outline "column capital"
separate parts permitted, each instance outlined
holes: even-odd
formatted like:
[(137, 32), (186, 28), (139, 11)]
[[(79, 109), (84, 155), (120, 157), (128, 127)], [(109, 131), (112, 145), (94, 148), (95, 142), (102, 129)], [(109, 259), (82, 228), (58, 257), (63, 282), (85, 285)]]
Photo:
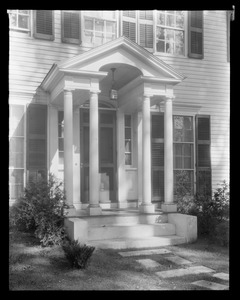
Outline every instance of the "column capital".
[(70, 88), (64, 88), (63, 91), (65, 93), (71, 93), (76, 89)]
[(165, 102), (174, 101), (175, 97), (175, 95), (166, 95), (164, 96), (163, 97), (163, 101)]
[(143, 100), (147, 98), (151, 99), (152, 96), (153, 98), (153, 94), (147, 93), (143, 93), (142, 97), (142, 101)]
[(89, 94), (92, 95), (98, 94), (102, 91), (100, 90), (89, 90)]

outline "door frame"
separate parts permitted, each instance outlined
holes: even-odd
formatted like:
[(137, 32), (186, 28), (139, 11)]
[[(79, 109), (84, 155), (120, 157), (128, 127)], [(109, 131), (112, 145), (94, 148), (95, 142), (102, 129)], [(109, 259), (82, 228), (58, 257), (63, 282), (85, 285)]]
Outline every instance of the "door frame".
[[(116, 122), (117, 122), (116, 109), (108, 108), (103, 108), (99, 107), (98, 112), (99, 110), (99, 150), (98, 148), (99, 154), (99, 174), (101, 168), (106, 167), (111, 167), (108, 165), (101, 165), (100, 158), (100, 142), (101, 144), (100, 136), (100, 132), (101, 128), (113, 128), (113, 167), (112, 165), (113, 171), (113, 190), (114, 198), (108, 200), (112, 201), (110, 203), (118, 203), (118, 188), (117, 181), (118, 183), (117, 176), (118, 172), (117, 171), (117, 135), (116, 137), (117, 132), (116, 127), (117, 129)], [(89, 118), (88, 122), (84, 122), (83, 116), (84, 112), (89, 111), (89, 107), (81, 107), (80, 110), (80, 154), (81, 152), (80, 159), (80, 167), (81, 177), (80, 190), (82, 202), (84, 204), (89, 204), (89, 189), (86, 193), (84, 187), (85, 182), (85, 178), (84, 176), (86, 168), (89, 170), (89, 162), (84, 162), (84, 137), (83, 135), (84, 131), (84, 127), (89, 127)], [(113, 121), (112, 125), (108, 124), (100, 123), (102, 113), (113, 114)], [(89, 183), (88, 186), (89, 188)]]

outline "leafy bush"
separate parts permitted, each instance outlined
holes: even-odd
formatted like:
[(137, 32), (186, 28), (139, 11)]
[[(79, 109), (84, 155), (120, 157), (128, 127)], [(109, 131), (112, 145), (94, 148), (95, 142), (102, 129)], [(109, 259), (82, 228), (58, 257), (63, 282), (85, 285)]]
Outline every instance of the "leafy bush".
[(185, 173), (179, 173), (179, 178), (176, 190), (177, 194), (176, 201), (177, 199), (178, 212), (197, 216), (198, 220), (198, 234), (207, 236), (211, 239), (216, 241), (216, 242), (220, 241), (220, 243), (225, 245), (228, 244), (228, 234), (229, 206), (229, 185), (225, 180), (221, 183), (219, 188), (217, 188), (212, 197), (206, 194), (197, 194), (194, 196), (190, 196), (187, 178), (185, 178)]
[(51, 174), (48, 181), (42, 180), (36, 182), (30, 182), (24, 192), (24, 196), (18, 200), (10, 209), (10, 225), (15, 227), (19, 230), (28, 231), (32, 231), (37, 238), (40, 239), (42, 246), (51, 246), (60, 244), (65, 237), (64, 226), (64, 207), (66, 207), (64, 200), (65, 200), (64, 193), (61, 187), (63, 183), (57, 181)]
[(67, 241), (61, 245), (64, 251), (65, 255), (65, 256), (70, 263), (72, 267), (78, 268), (79, 269), (86, 268), (90, 258), (92, 254), (95, 249), (95, 247), (84, 245), (86, 244), (82, 245), (76, 240), (72, 240), (74, 241)]

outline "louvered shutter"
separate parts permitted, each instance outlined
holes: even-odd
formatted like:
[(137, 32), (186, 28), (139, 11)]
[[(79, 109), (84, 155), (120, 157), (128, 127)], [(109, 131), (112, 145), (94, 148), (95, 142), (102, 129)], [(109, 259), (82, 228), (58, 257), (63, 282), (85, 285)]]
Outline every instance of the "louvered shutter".
[(53, 40), (54, 38), (54, 18), (53, 11), (51, 10), (36, 10), (34, 13), (34, 37), (36, 38), (40, 38), (44, 39)]
[(140, 9), (139, 14), (140, 19), (151, 20), (153, 20), (153, 12), (152, 10), (148, 10), (144, 11), (145, 10), (141, 10)]
[(202, 59), (204, 54), (203, 51), (203, 11), (189, 11), (188, 14), (188, 53), (189, 57), (194, 58)]
[(79, 44), (80, 42), (80, 17), (79, 12), (76, 12), (62, 11), (62, 41), (65, 42), (70, 43), (74, 43)]
[(210, 145), (210, 116), (204, 115), (197, 115), (196, 118), (196, 165), (197, 193), (206, 194), (211, 194), (211, 168)]
[(47, 106), (41, 105), (31, 104), (33, 105), (29, 105), (27, 112), (27, 166), (28, 180), (35, 180), (38, 178), (46, 177), (47, 171)]
[(164, 116), (163, 114), (159, 115), (153, 114), (152, 117), (151, 143), (151, 149), (152, 161), (151, 159), (152, 167), (152, 200), (155, 201), (162, 201), (164, 198)]
[(131, 10), (127, 11), (129, 10), (124, 10), (123, 12), (123, 16), (134, 18), (136, 17), (136, 11), (135, 10)]
[(132, 22), (123, 21), (123, 35), (127, 37), (131, 40), (135, 42), (136, 42), (136, 24)]
[(140, 44), (142, 47), (153, 48), (153, 25), (145, 24), (140, 24)]

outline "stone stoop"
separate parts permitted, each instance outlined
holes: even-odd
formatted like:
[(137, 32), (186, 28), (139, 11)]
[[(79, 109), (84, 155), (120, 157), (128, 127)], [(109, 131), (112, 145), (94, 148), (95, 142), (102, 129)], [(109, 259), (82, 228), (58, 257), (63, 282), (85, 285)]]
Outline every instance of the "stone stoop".
[(107, 214), (107, 211), (105, 215), (95, 216), (87, 216), (68, 218), (65, 219), (65, 224), (68, 234), (71, 239), (80, 240), (78, 242), (93, 245), (98, 248), (106, 248), (119, 249), (134, 248), (157, 247), (181, 244), (187, 241), (185, 237), (177, 234), (176, 225), (168, 222), (168, 214), (160, 213), (144, 214), (124, 212), (113, 214), (115, 213)]
[(173, 245), (177, 245), (186, 243), (186, 239), (184, 237), (180, 237), (176, 235), (173, 235), (169, 236), (162, 236), (160, 237), (154, 236), (143, 238), (127, 238), (115, 239), (101, 240), (97, 240), (89, 241), (89, 243), (88, 244), (93, 246), (97, 248), (106, 249), (132, 249), (136, 248), (138, 249), (142, 248), (155, 247), (161, 247)]

